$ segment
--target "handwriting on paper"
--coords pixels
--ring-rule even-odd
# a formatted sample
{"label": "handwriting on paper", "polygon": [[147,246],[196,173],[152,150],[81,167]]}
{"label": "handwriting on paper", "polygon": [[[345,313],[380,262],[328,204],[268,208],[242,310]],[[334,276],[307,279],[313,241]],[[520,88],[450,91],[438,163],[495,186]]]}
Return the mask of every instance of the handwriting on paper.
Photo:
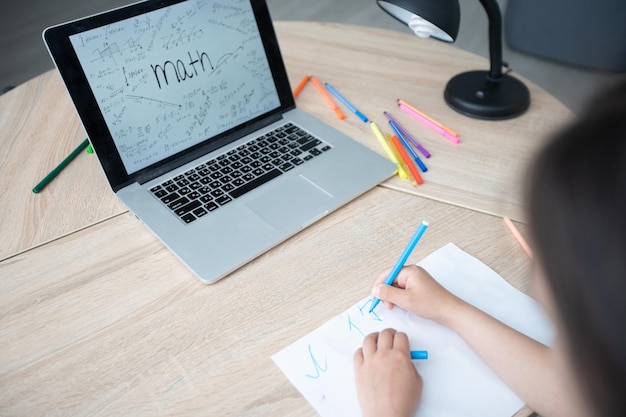
{"label": "handwriting on paper", "polygon": [[[273,360],[321,416],[361,416],[354,379],[353,356],[367,334],[387,328],[392,328],[407,333],[412,350],[429,350],[429,360],[413,362],[425,381],[421,405],[416,415],[420,417],[460,416],[509,417],[523,406],[522,402],[454,332],[433,322],[419,318],[399,308],[388,310],[381,305],[370,314],[371,298],[365,298],[273,356]],[[449,243],[419,263],[450,291],[509,325],[543,343],[549,343],[552,337],[552,328],[535,302],[527,296],[512,287],[492,270],[454,245]]]}

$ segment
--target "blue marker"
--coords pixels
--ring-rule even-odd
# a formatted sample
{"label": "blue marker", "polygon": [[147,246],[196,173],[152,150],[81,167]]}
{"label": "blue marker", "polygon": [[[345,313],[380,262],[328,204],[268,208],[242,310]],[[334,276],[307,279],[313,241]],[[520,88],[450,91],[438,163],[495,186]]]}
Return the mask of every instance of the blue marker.
{"label": "blue marker", "polygon": [[[402,268],[406,262],[409,256],[419,241],[426,230],[428,226],[428,222],[423,220],[394,266],[390,272],[385,282],[385,285],[391,285],[394,281]],[[380,298],[375,298],[369,311],[371,313],[376,307],[380,302]]]}
{"label": "blue marker", "polygon": [[393,121],[396,125],[396,126],[405,137],[407,139],[427,158],[430,158],[431,154],[407,131],[399,122],[398,120],[393,117],[390,113],[384,111],[384,115],[385,115],[389,121]]}
{"label": "blue marker", "polygon": [[428,351],[423,350],[413,351],[414,350],[410,351],[412,361],[413,360],[423,360],[428,359]]}
{"label": "blue marker", "polygon": [[344,104],[353,112],[364,122],[366,123],[368,122],[368,118],[358,110],[345,98],[336,90],[329,84],[325,82],[325,87],[338,99]]}
{"label": "blue marker", "polygon": [[404,135],[393,121],[389,120],[389,123],[392,128],[404,146],[409,152],[413,158],[416,163],[423,172],[427,172],[427,168],[421,160],[417,154],[410,145]]}

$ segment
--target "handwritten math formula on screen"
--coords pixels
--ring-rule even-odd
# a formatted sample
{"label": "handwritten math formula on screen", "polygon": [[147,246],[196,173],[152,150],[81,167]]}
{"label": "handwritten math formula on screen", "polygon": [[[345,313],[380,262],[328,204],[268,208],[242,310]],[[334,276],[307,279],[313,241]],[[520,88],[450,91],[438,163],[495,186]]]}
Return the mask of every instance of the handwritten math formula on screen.
{"label": "handwritten math formula on screen", "polygon": [[279,106],[279,100],[249,0],[197,0],[183,2],[126,20],[73,35],[71,41],[126,169],[132,173]]}

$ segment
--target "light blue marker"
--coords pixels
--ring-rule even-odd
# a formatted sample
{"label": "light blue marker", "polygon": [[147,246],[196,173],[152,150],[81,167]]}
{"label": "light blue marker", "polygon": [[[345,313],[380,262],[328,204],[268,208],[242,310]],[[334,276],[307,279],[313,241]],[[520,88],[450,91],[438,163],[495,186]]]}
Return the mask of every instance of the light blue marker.
{"label": "light blue marker", "polygon": [[[418,228],[406,247],[387,277],[384,285],[391,285],[394,281],[402,268],[406,262],[409,256],[419,241],[426,230],[428,226],[428,221],[422,221]],[[375,298],[369,311],[371,313],[381,301],[379,298]]]}
{"label": "light blue marker", "polygon": [[413,360],[424,360],[428,359],[428,351],[423,350],[413,351],[414,350],[410,351],[412,361]]}
{"label": "light blue marker", "polygon": [[336,90],[329,84],[325,82],[325,87],[338,99],[344,104],[353,112],[364,122],[366,123],[368,122],[368,118],[358,110],[345,98]]}
{"label": "light blue marker", "polygon": [[403,133],[402,133],[398,127],[393,121],[389,120],[389,123],[392,128],[402,143],[411,155],[416,163],[423,172],[427,172],[427,168],[421,160],[417,154],[410,145]]}

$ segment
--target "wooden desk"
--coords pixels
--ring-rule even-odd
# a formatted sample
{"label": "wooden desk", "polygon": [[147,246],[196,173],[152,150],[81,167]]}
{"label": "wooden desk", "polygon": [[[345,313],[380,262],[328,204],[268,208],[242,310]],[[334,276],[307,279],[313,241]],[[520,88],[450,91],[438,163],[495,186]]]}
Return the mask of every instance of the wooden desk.
{"label": "wooden desk", "polygon": [[396,259],[412,230],[423,217],[429,219],[431,228],[408,262],[415,262],[450,241],[487,263],[524,291],[527,259],[498,217],[378,187],[212,286],[201,285],[132,215],[126,213],[0,263],[2,280],[0,334],[0,414],[39,416],[48,412],[59,415],[192,415],[315,416],[315,412],[272,362],[270,356],[366,296],[376,274]]}
{"label": "wooden desk", "polygon": [[[409,261],[413,263],[450,241],[486,263],[521,290],[526,290],[527,258],[499,218],[481,212],[514,215],[518,211],[520,179],[512,176],[521,170],[546,129],[569,116],[565,108],[532,85],[534,105],[524,118],[506,122],[479,122],[457,115],[444,105],[440,94],[448,76],[466,68],[483,67],[486,61],[445,45],[423,42],[406,35],[358,27],[312,23],[277,23],[277,28],[292,83],[296,84],[305,72],[333,84],[382,125],[381,111],[390,110],[399,95],[462,132],[463,145],[454,146],[424,130],[421,135],[434,155],[424,187],[413,191],[396,178],[376,188],[210,287],[203,285],[119,203],[107,185],[95,157],[83,153],[40,195],[31,194],[30,188],[85,137],[56,74],[46,73],[0,98],[0,125],[3,129],[0,173],[3,179],[0,226],[4,233],[0,265],[0,415],[198,415],[313,416],[314,411],[271,361],[270,356],[350,306],[367,294],[376,274],[396,259],[409,235],[421,219],[428,219],[432,227]],[[376,150],[378,146],[365,125],[349,114],[347,122],[337,121],[310,87],[299,97],[299,105]]]}
{"label": "wooden desk", "polygon": [[[447,107],[443,100],[443,88],[450,77],[465,70],[487,68],[485,59],[440,42],[421,40],[411,35],[356,26],[323,23],[277,22],[276,28],[292,86],[296,86],[304,74],[315,74],[321,81],[331,83],[383,128],[388,125],[382,111],[389,111],[420,139],[433,155],[426,163],[430,171],[424,175],[425,184],[417,188],[396,177],[385,183],[387,187],[497,215],[523,220],[521,184],[529,157],[542,142],[547,133],[572,116],[566,108],[546,92],[530,83],[532,103],[528,112],[520,118],[498,122],[481,121],[462,116]],[[85,134],[57,73],[51,71],[5,94],[0,100],[0,178],[14,178],[15,183],[3,182],[0,203],[0,228],[4,233],[4,241],[0,248],[0,260],[28,249],[126,212],[109,187],[94,155],[80,154],[39,196],[30,192],[33,186],[51,170],[84,139]],[[311,86],[307,86],[298,98],[297,105],[382,154],[368,126],[347,111],[347,121],[339,121]],[[404,98],[430,115],[460,132],[462,144],[455,145],[398,111],[395,105],[397,98]],[[13,174],[18,171],[23,174],[18,178]]]}

